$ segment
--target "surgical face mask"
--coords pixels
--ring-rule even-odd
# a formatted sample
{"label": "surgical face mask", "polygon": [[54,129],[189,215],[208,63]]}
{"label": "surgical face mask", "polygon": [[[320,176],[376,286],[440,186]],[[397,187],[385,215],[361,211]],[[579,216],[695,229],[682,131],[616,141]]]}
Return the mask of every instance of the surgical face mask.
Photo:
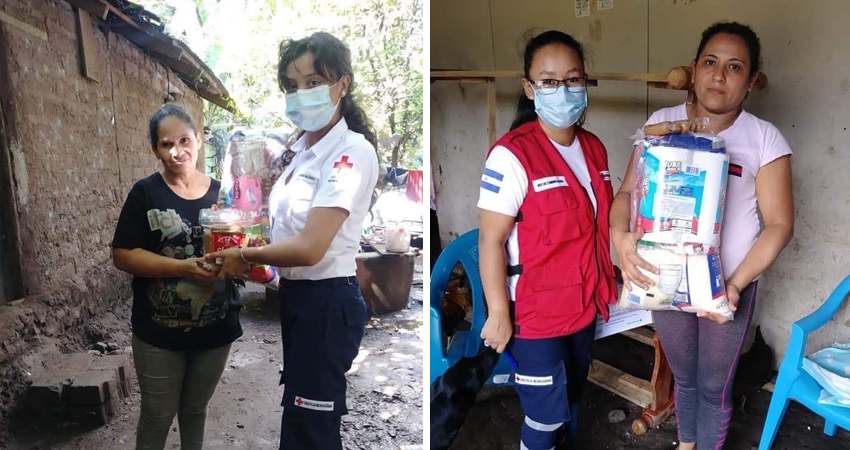
{"label": "surgical face mask", "polygon": [[587,105],[587,98],[586,87],[572,87],[560,86],[553,91],[551,88],[541,88],[535,89],[534,101],[535,107],[535,111],[545,122],[554,127],[560,129],[564,129],[568,128],[577,122],[582,115]]}
{"label": "surgical face mask", "polygon": [[310,89],[297,91],[292,93],[286,94],[286,106],[285,113],[287,117],[294,125],[303,130],[313,132],[317,131],[327,126],[334,114],[339,104],[333,104],[329,91],[332,86],[324,85]]}

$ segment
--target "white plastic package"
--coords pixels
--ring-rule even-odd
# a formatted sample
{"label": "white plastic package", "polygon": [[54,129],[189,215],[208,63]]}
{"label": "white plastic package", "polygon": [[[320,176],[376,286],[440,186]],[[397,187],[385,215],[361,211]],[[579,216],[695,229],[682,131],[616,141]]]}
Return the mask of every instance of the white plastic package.
{"label": "white plastic package", "polygon": [[393,222],[388,224],[386,231],[386,237],[387,251],[395,253],[407,253],[410,249],[410,239],[411,237],[410,230],[402,223]]}
{"label": "white plastic package", "polygon": [[670,309],[691,312],[711,312],[732,320],[733,314],[728,305],[720,259],[720,233],[728,172],[728,158],[723,140],[715,135],[686,132],[661,136],[646,136],[639,139],[635,148],[635,184],[632,189],[631,230],[643,229],[644,235],[637,247],[638,255],[660,270],[658,275],[642,270],[655,284],[647,291],[633,284],[631,291],[624,289],[619,303],[622,308],[658,310]]}

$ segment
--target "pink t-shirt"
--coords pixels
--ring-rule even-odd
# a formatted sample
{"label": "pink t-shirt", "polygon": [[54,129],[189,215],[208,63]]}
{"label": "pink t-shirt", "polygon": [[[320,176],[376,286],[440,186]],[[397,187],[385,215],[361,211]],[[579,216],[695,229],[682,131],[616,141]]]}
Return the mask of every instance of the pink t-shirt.
{"label": "pink t-shirt", "polygon": [[[761,231],[758,213],[755,180],[760,168],[782,156],[792,154],[791,149],[779,130],[773,125],[743,110],[733,124],[718,134],[725,142],[730,161],[730,168],[727,185],[726,200],[721,231],[721,262],[725,278],[728,279],[741,263],[756,241]],[[655,111],[650,117],[646,124],[687,119],[686,103],[676,106]]]}

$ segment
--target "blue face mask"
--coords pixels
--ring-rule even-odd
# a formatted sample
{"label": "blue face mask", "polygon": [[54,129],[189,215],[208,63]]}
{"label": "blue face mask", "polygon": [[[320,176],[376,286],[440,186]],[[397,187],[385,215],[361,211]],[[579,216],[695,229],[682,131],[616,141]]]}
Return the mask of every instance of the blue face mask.
{"label": "blue face mask", "polygon": [[544,89],[536,89],[534,97],[535,111],[547,124],[559,129],[564,129],[568,128],[577,122],[582,115],[587,105],[587,93],[585,87],[573,87],[559,86],[553,93],[543,94],[540,91]]}
{"label": "blue face mask", "polygon": [[334,114],[337,108],[339,103],[335,105],[331,100],[329,91],[331,86],[323,85],[315,88],[304,90],[299,90],[292,93],[286,94],[286,106],[285,113],[287,117],[294,125],[303,130],[313,132],[317,131],[327,126]]}

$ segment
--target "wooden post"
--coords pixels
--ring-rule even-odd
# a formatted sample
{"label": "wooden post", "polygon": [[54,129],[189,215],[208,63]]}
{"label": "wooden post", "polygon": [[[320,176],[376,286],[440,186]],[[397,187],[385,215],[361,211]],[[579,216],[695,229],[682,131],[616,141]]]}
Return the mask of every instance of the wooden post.
{"label": "wooden post", "polygon": [[5,23],[11,26],[28,33],[33,36],[44,41],[48,41],[48,36],[46,32],[35,27],[29,25],[1,11],[0,12],[0,22]]}
{"label": "wooden post", "polygon": [[487,100],[489,144],[491,147],[496,141],[497,136],[496,129],[496,82],[495,78],[487,78]]}
{"label": "wooden post", "polygon": [[13,175],[11,150],[8,145],[12,138],[16,134],[15,125],[11,120],[12,115],[10,109],[12,105],[9,78],[7,50],[4,45],[4,30],[0,27],[0,223],[0,281],[0,304],[4,304],[24,296],[20,233],[18,218],[18,210],[15,184],[13,180]]}
{"label": "wooden post", "polygon": [[99,0],[68,0],[68,3],[92,14],[93,16],[105,21],[109,15],[110,9],[109,5],[103,1]]}
{"label": "wooden post", "polygon": [[85,77],[96,82],[100,82],[100,66],[97,60],[97,51],[92,28],[91,17],[88,11],[77,8],[76,13],[78,21],[82,67],[82,72]]}

